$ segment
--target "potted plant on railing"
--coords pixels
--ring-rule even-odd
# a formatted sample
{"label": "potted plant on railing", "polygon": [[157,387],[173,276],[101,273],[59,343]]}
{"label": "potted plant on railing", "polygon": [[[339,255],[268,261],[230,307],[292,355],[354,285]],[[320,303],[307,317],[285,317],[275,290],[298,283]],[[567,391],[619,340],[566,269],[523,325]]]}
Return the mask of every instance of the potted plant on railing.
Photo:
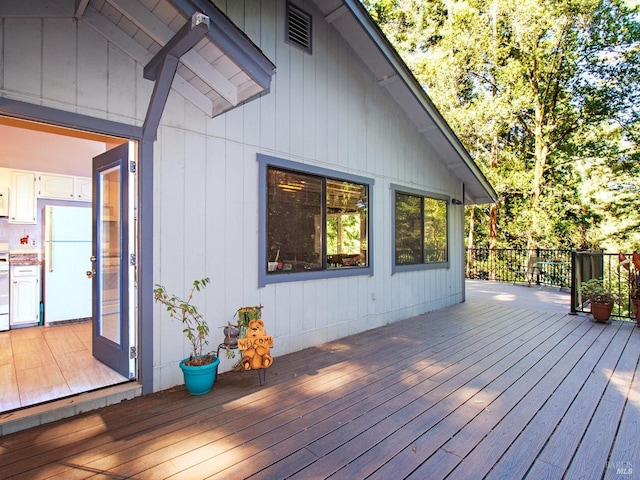
{"label": "potted plant on railing", "polygon": [[595,320],[601,323],[605,323],[609,320],[614,304],[617,299],[616,295],[612,292],[608,285],[601,279],[594,278],[584,282],[580,285],[580,289],[583,300],[588,300],[591,305],[591,312]]}
{"label": "potted plant on railing", "polygon": [[191,352],[189,357],[182,360],[179,365],[183,373],[186,388],[191,395],[201,395],[209,392],[214,384],[217,374],[217,369],[220,362],[216,355],[212,353],[205,353],[205,348],[208,344],[208,338],[209,328],[203,315],[192,302],[194,293],[205,288],[211,280],[207,277],[193,282],[192,287],[186,300],[182,299],[174,294],[169,294],[164,286],[156,284],[154,291],[155,301],[165,305],[170,317],[181,321],[183,325],[183,332],[191,346]]}
{"label": "potted plant on railing", "polygon": [[620,253],[618,257],[621,266],[627,271],[629,283],[629,297],[631,302],[637,325],[640,326],[640,253],[634,251],[630,260],[624,254]]}

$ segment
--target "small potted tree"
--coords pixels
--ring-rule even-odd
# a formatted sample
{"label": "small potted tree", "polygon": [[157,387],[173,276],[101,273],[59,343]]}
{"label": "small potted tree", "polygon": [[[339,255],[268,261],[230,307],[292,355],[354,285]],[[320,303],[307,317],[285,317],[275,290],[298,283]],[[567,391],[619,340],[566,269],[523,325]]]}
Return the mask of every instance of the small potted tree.
{"label": "small potted tree", "polygon": [[591,307],[591,312],[595,320],[601,323],[605,323],[609,320],[613,306],[617,299],[616,295],[612,292],[608,285],[601,279],[594,278],[582,283],[580,289],[583,300],[589,300]]}
{"label": "small potted tree", "polygon": [[203,315],[192,302],[194,293],[205,288],[211,280],[207,277],[193,282],[192,287],[186,300],[181,298],[174,294],[169,294],[164,286],[156,284],[154,291],[155,301],[165,305],[170,317],[181,321],[183,325],[183,331],[191,347],[191,355],[180,362],[180,368],[182,369],[186,387],[191,395],[202,395],[210,391],[216,379],[219,360],[213,353],[205,353],[205,348],[208,343],[209,328]]}

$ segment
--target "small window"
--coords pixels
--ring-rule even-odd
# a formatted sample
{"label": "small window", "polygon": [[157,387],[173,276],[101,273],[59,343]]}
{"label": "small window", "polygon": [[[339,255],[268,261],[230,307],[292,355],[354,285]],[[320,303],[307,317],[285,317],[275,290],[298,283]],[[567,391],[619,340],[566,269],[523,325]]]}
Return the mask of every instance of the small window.
{"label": "small window", "polygon": [[287,27],[286,37],[288,42],[302,49],[308,53],[312,54],[312,18],[310,15],[299,9],[290,3],[287,3],[287,14],[286,29]]}
{"label": "small window", "polygon": [[423,268],[427,265],[432,266],[448,266],[448,198],[443,196],[423,194],[417,192],[394,189],[395,199],[394,213],[395,217],[394,228],[394,267],[413,267],[408,269]]}
{"label": "small window", "polygon": [[370,190],[373,180],[309,166],[271,157],[259,155],[261,173],[264,183],[260,221],[261,253],[260,281],[262,286],[267,283],[337,276],[372,274],[369,249]]}

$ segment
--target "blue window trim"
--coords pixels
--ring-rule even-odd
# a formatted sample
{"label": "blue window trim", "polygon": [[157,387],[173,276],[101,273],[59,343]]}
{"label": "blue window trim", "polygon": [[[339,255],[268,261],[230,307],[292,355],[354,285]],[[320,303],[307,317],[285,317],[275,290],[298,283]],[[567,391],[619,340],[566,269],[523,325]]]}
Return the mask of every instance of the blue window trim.
{"label": "blue window trim", "polygon": [[[372,250],[373,246],[372,237],[372,203],[374,179],[346,173],[309,165],[262,154],[257,154],[257,160],[259,164],[259,181],[258,250],[258,286],[263,287],[270,284],[321,279],[368,275],[372,276],[374,272]],[[268,167],[276,167],[296,171],[301,173],[315,175],[362,184],[368,186],[368,223],[368,253],[369,264],[365,266],[292,273],[282,273],[275,275],[267,275],[266,241],[267,235],[266,227],[267,209],[267,173]]]}
{"label": "blue window trim", "polygon": [[[449,257],[450,255],[450,247],[451,235],[449,206],[450,208],[450,197],[446,195],[434,193],[404,186],[395,184],[390,184],[391,196],[391,219],[392,217],[391,233],[392,255],[391,254],[392,270],[392,274],[403,272],[446,268],[450,267]],[[397,265],[395,261],[396,255],[396,247],[395,243],[396,233],[396,192],[404,193],[412,195],[446,201],[447,208],[446,212],[447,220],[447,244],[446,248],[447,262],[428,263],[407,265]]]}

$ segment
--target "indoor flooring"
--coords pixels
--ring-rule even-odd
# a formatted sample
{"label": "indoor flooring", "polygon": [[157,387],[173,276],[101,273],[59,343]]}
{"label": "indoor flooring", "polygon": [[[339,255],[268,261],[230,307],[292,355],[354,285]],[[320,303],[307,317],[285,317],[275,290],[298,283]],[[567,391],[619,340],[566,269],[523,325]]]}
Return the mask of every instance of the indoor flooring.
{"label": "indoor flooring", "polygon": [[91,322],[83,322],[47,327],[42,326],[14,329],[0,333],[0,412],[5,412],[42,403],[76,394],[127,381],[125,377],[118,374],[94,358],[91,352]]}

